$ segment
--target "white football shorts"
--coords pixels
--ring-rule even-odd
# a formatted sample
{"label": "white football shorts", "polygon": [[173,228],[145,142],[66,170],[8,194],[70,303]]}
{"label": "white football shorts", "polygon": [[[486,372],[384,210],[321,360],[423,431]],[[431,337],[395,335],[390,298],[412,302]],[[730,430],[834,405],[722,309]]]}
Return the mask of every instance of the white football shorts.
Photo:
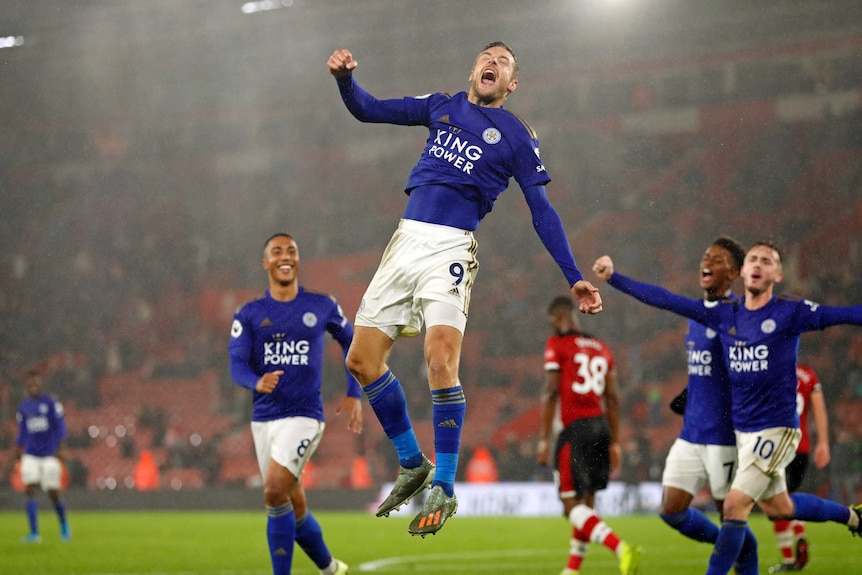
{"label": "white football shorts", "polygon": [[61,488],[62,468],[62,464],[56,456],[41,457],[25,454],[21,456],[21,474],[22,480],[25,485],[32,485],[39,484],[44,491],[58,490]]}
{"label": "white football shorts", "polygon": [[713,500],[724,500],[730,489],[737,465],[737,446],[696,444],[677,438],[670,449],[666,459],[662,480],[662,486],[677,488],[694,496],[704,487],[708,486]]}
{"label": "white football shorts", "polygon": [[258,462],[262,477],[265,477],[270,460],[273,460],[290,471],[297,479],[301,479],[303,469],[319,445],[325,426],[324,422],[309,417],[289,417],[272,421],[262,422],[251,421],[251,428]]}
{"label": "white football shorts", "polygon": [[[378,328],[392,338],[417,336],[423,325],[450,325],[463,333],[466,326],[471,290],[478,270],[477,243],[472,232],[446,226],[402,219],[383,254],[381,262],[364,295],[355,319],[355,325]],[[455,309],[447,311],[444,306],[433,306],[432,302],[450,304]]]}
{"label": "white football shorts", "polygon": [[801,437],[801,431],[797,428],[777,427],[754,432],[736,432],[739,463],[739,469],[733,483],[732,488],[741,491],[756,501],[768,499],[786,489],[785,467],[794,459]]}

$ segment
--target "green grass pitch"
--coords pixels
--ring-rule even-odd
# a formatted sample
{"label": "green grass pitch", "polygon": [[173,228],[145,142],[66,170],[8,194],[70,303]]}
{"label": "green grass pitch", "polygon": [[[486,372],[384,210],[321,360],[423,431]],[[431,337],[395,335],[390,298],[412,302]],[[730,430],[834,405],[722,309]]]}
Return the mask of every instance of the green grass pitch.
{"label": "green grass pitch", "polygon": [[[268,575],[270,571],[264,531],[266,519],[264,512],[70,512],[71,542],[61,542],[55,515],[47,510],[40,514],[43,543],[27,545],[20,541],[27,527],[24,512],[0,512],[0,575]],[[314,512],[323,527],[328,544],[335,555],[351,565],[351,573],[407,574],[418,573],[448,574],[557,575],[566,561],[570,528],[564,518],[454,517],[439,534],[422,539],[407,535],[407,517],[378,518],[362,512]],[[643,545],[642,575],[687,575],[705,572],[711,547],[687,540],[662,523],[656,515],[642,515],[608,519],[607,523],[625,540]],[[807,573],[844,575],[859,572],[862,541],[852,538],[845,527],[833,524],[808,524],[812,558]],[[760,543],[761,573],[777,562],[778,554],[770,524],[759,514],[751,522]],[[618,573],[616,558],[604,547],[592,544],[581,571],[582,575]],[[298,575],[317,575],[317,569],[297,548],[293,572]]]}

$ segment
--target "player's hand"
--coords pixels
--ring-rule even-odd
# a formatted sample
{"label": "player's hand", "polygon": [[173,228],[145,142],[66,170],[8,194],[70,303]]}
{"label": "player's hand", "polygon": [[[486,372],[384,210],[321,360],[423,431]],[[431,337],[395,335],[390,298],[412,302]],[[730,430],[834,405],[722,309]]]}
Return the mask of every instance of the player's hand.
{"label": "player's hand", "polygon": [[358,62],[354,60],[351,53],[345,49],[338,49],[330,57],[328,61],[328,67],[331,74],[336,78],[350,74],[357,67]]}
{"label": "player's hand", "polygon": [[336,410],[336,415],[340,415],[341,413],[346,411],[348,414],[348,429],[355,434],[361,434],[363,427],[363,420],[361,400],[357,398],[346,396],[340,403]]}
{"label": "player's hand", "polygon": [[591,314],[597,314],[601,312],[603,308],[601,297],[597,289],[589,282],[585,280],[580,280],[573,285],[571,289],[573,295],[579,304],[579,309],[582,313]]}
{"label": "player's hand", "polygon": [[622,463],[622,453],[620,445],[615,442],[610,445],[609,449],[610,463],[610,473],[612,474],[618,469],[619,469]]}
{"label": "player's hand", "polygon": [[816,444],[814,451],[814,461],[817,469],[823,469],[830,463],[831,459],[830,449],[828,443],[824,442]]}
{"label": "player's hand", "polygon": [[278,371],[269,372],[263,375],[258,381],[255,388],[257,392],[267,394],[271,393],[275,388],[278,383],[280,376],[285,372],[282,370],[276,370]]}
{"label": "player's hand", "polygon": [[547,467],[549,463],[549,444],[547,439],[543,439],[538,442],[537,449],[537,463],[543,467]]}
{"label": "player's hand", "polygon": [[612,260],[609,256],[605,255],[597,259],[592,268],[598,277],[606,281],[610,279],[614,272],[614,265]]}

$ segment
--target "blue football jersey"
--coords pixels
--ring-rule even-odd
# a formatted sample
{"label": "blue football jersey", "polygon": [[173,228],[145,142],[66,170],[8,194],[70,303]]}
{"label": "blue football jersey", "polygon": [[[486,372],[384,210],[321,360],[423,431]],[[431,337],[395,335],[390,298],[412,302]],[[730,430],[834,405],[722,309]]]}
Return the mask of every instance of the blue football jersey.
{"label": "blue football jersey", "polygon": [[[408,193],[422,186],[438,186],[459,192],[460,198],[453,197],[439,213],[440,221],[422,220],[452,226],[452,220],[462,221],[469,218],[473,223],[469,226],[455,226],[472,230],[491,209],[498,196],[508,187],[510,178],[514,178],[522,189],[550,182],[550,178],[540,158],[538,138],[528,123],[505,108],[482,107],[468,101],[466,91],[454,94],[436,93],[423,96],[384,100],[374,99],[350,77],[338,80],[348,108],[361,121],[410,126],[425,125],[430,129],[425,147],[416,166],[411,170],[405,189]],[[462,210],[464,218],[454,218],[451,210]]]}
{"label": "blue football jersey", "polygon": [[723,357],[721,341],[717,332],[689,319],[688,324],[688,332],[685,340],[688,362],[687,398],[680,438],[695,444],[720,445],[735,446],[735,435],[733,429],[731,395],[728,376]]}
{"label": "blue football jersey", "polygon": [[19,427],[19,431],[16,444],[23,449],[25,454],[41,457],[52,456],[56,454],[60,444],[66,436],[66,426],[62,404],[51,396],[43,394],[35,398],[29,397],[22,401],[16,413],[16,417]]}
{"label": "blue football jersey", "polygon": [[[295,299],[282,303],[271,297],[269,290],[259,297],[243,305],[234,316],[229,347],[231,374],[235,382],[254,391],[257,380],[265,373],[283,369],[277,387],[270,394],[253,393],[253,421],[268,421],[294,416],[304,416],[324,421],[324,415],[321,391],[325,337],[327,332],[337,341],[345,356],[353,337],[353,325],[345,318],[339,304],[330,296],[306,291],[301,286]],[[345,369],[348,396],[361,398],[361,390],[359,384]]]}
{"label": "blue football jersey", "polygon": [[725,362],[731,387],[733,425],[737,431],[753,432],[773,427],[800,427],[796,404],[796,370],[799,341],[802,333],[842,324],[862,325],[862,305],[845,307],[827,306],[792,296],[775,296],[768,304],[757,310],[746,310],[743,301],[707,302],[686,298],[659,287],[635,281],[615,272],[609,283],[616,288],[637,298],[645,303],[680,314],[719,332]]}

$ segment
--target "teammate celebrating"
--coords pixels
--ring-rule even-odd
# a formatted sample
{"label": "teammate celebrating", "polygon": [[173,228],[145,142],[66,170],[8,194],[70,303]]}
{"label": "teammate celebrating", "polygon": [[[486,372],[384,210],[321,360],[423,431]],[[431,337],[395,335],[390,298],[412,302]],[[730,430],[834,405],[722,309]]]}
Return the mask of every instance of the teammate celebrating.
{"label": "teammate celebrating", "polygon": [[16,445],[16,458],[20,459],[21,474],[27,499],[26,510],[29,526],[29,532],[23,540],[27,543],[38,543],[42,541],[38,525],[38,514],[39,504],[36,498],[39,488],[47,492],[52,502],[60,524],[60,532],[62,540],[67,541],[72,537],[66,515],[66,509],[60,493],[62,476],[63,443],[67,432],[62,404],[50,395],[42,393],[42,375],[36,370],[31,370],[26,374],[25,383],[28,397],[22,401],[16,413],[19,429]]}
{"label": "teammate celebrating", "polygon": [[[670,526],[692,540],[715,544],[720,528],[701,511],[691,506],[694,496],[707,485],[720,516],[736,469],[737,456],[731,414],[731,394],[720,341],[715,331],[689,319],[685,344],[688,361],[688,376],[683,424],[680,434],[668,453],[662,478],[663,492],[660,516]],[[745,249],[732,238],[722,236],[715,239],[704,253],[699,263],[698,275],[705,305],[714,305],[723,300],[738,301],[731,288],[739,274],[745,258]],[[749,528],[746,532],[746,542],[737,569],[738,575],[747,575],[758,572],[756,549],[758,543]]]}
{"label": "teammate celebrating", "polygon": [[[335,50],[327,63],[348,109],[359,121],[428,127],[429,134],[424,151],[409,176],[406,188],[408,199],[402,219],[363,298],[356,317],[356,333],[347,358],[347,366],[361,384],[383,428],[396,449],[401,467],[392,491],[377,510],[377,516],[387,516],[431,484],[432,490],[422,509],[407,528],[412,535],[435,534],[457,509],[454,486],[467,401],[458,376],[462,342],[473,283],[479,265],[473,232],[513,177],[521,188],[531,212],[535,230],[566,277],[582,312],[599,313],[603,306],[597,289],[584,279],[573,258],[560,217],[548,200],[545,186],[550,179],[540,159],[537,136],[526,122],[502,106],[518,85],[518,62],[512,50],[500,41],[486,45],[473,63],[467,92],[378,100],[358,85],[353,75],[357,62],[348,50]],[[426,329],[424,349],[433,408],[436,468],[420,449],[410,420],[401,384],[385,363],[397,337],[418,335],[424,323]]]}
{"label": "teammate celebrating", "polygon": [[604,255],[595,262],[593,270],[613,286],[649,304],[693,319],[718,332],[731,385],[732,417],[737,439],[738,469],[724,504],[724,516],[706,575],[726,575],[738,559],[748,526],[747,520],[756,502],[770,519],[797,519],[820,522],[829,521],[846,524],[854,535],[862,535],[862,504],[848,507],[808,494],[787,494],[785,468],[793,458],[801,435],[796,407],[796,367],[799,338],[802,333],[842,324],[862,325],[862,305],[846,307],[825,306],[795,297],[773,295],[774,286],[783,279],[780,252],[774,244],[760,240],[747,253],[741,273],[746,293],[740,303],[730,301],[713,304],[680,296],[658,287],[637,282],[614,272],[612,259]]}
{"label": "teammate celebrating", "polygon": [[[817,433],[817,440],[814,452],[814,461],[817,468],[822,469],[828,465],[831,458],[829,443],[829,429],[828,416],[819,379],[812,368],[799,364],[796,369],[797,381],[797,408],[800,420],[801,439],[794,458],[786,468],[787,488],[789,493],[795,492],[801,485],[808,467],[811,445],[808,422],[809,414],[813,414]],[[809,562],[809,547],[803,521],[778,520],[773,523],[783,562],[771,568],[769,573],[801,571]]]}
{"label": "teammate celebrating", "polygon": [[569,296],[554,298],[548,309],[548,318],[555,334],[547,340],[544,354],[545,386],[542,401],[542,426],[537,453],[538,464],[546,467],[549,462],[549,441],[559,401],[562,430],[557,439],[555,451],[555,477],[565,514],[573,525],[569,559],[561,575],[577,575],[590,542],[601,543],[619,556],[621,574],[634,575],[638,571],[641,549],[623,541],[594,513],[595,493],[607,487],[610,471],[621,464],[621,451],[618,441],[619,418],[616,373],[613,356],[609,348],[601,340],[580,332],[574,313],[574,303]]}
{"label": "teammate celebrating", "polygon": [[[268,516],[267,537],[274,575],[287,575],[291,573],[294,542],[298,544],[319,568],[322,575],[345,575],[349,569],[345,563],[332,557],[324,541],[320,525],[307,508],[306,496],[300,479],[304,468],[319,445],[325,427],[321,387],[325,333],[330,333],[346,355],[353,333],[352,326],[333,297],[306,291],[298,282],[300,258],[297,244],[291,236],[278,232],[264,243],[263,268],[268,272],[269,288],[261,296],[243,305],[234,317],[229,346],[231,376],[236,383],[253,391],[252,433],[261,473],[264,479],[264,498]],[[347,394],[335,413],[348,412],[348,429],[358,434],[362,430],[361,393],[358,383],[348,372],[346,378]]]}

